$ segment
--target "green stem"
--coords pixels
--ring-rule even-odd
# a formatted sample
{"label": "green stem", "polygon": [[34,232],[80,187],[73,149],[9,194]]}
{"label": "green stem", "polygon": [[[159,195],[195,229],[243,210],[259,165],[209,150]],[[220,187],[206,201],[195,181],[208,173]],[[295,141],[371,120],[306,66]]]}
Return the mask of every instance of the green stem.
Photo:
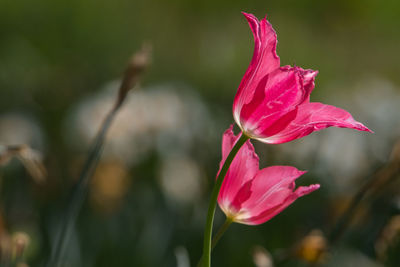
{"label": "green stem", "polygon": [[235,156],[244,143],[250,138],[245,135],[241,133],[241,136],[232,149],[226,159],[218,176],[212,192],[209,207],[208,209],[206,225],[204,235],[203,254],[202,259],[203,257],[203,267],[211,267],[211,251],[212,243],[211,245],[212,230],[215,210],[216,208],[218,195],[224,179],[229,168]]}
{"label": "green stem", "polygon": [[[212,239],[211,251],[212,250],[213,250],[222,236],[226,231],[232,223],[233,222],[232,218],[229,218],[227,217],[224,223],[219,229],[215,235]],[[203,257],[201,257],[201,258],[196,266],[199,267],[201,267],[203,263]]]}
{"label": "green stem", "polygon": [[220,239],[232,223],[233,222],[232,218],[229,218],[227,217],[224,223],[219,229],[215,235],[212,239],[211,250],[213,250]]}

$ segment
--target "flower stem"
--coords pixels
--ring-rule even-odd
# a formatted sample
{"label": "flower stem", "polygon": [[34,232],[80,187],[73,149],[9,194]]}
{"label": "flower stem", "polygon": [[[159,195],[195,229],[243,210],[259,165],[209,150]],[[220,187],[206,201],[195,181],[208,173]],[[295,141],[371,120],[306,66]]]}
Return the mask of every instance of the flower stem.
{"label": "flower stem", "polygon": [[224,223],[219,229],[215,235],[212,239],[211,248],[211,250],[213,250],[220,239],[229,227],[233,221],[232,218],[227,217]]}
{"label": "flower stem", "polygon": [[203,254],[202,259],[203,257],[203,267],[211,267],[211,252],[212,244],[211,240],[212,236],[212,230],[215,210],[216,208],[218,195],[224,179],[229,168],[234,158],[239,150],[242,146],[249,138],[242,133],[240,137],[230,152],[224,163],[218,176],[212,192],[209,207],[208,209],[206,225],[204,235]]}
{"label": "flower stem", "polygon": [[[232,223],[233,222],[232,218],[229,218],[227,217],[224,223],[219,229],[213,238],[212,237],[211,250],[213,250],[214,249],[220,239]],[[200,267],[201,267],[203,263],[203,257],[201,257],[201,258],[197,265],[195,266]]]}

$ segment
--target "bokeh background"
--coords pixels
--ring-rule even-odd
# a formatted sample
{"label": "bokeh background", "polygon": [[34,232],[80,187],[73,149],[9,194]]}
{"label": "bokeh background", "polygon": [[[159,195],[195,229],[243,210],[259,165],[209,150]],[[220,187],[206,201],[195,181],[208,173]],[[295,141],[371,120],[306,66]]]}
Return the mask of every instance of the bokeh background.
{"label": "bokeh background", "polygon": [[[251,12],[260,17],[267,15],[278,34],[278,52],[282,63],[320,70],[311,99],[345,108],[376,133],[370,134],[344,129],[327,129],[288,144],[269,146],[253,142],[261,158],[261,166],[290,164],[309,172],[299,180],[300,184],[320,183],[322,189],[299,200],[271,221],[256,227],[233,224],[213,252],[213,266],[400,266],[400,190],[399,183],[400,149],[395,145],[400,136],[400,18],[400,2],[395,0],[283,1],[244,1],[124,0],[108,1],[78,0],[60,1],[0,0],[0,260],[3,265],[18,258],[20,266],[44,266],[51,252],[57,231],[91,142],[102,120],[114,101],[123,71],[131,55],[146,41],[152,44],[152,65],[143,77],[140,88],[131,93],[110,131],[105,149],[70,241],[64,266],[195,266],[202,252],[202,238],[208,201],[220,158],[221,134],[233,122],[231,109],[234,94],[251,58],[253,45],[251,33],[241,11]],[[357,194],[360,199],[344,227],[338,226],[346,209]],[[218,210],[215,225],[220,226],[225,218]]]}

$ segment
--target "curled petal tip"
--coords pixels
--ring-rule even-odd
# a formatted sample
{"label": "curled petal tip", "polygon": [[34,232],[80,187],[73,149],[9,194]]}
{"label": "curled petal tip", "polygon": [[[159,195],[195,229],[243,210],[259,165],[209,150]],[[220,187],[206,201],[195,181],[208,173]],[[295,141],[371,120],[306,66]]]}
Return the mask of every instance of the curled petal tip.
{"label": "curled petal tip", "polygon": [[[245,12],[246,11],[241,11],[241,12],[246,18],[250,18],[255,19],[258,21],[257,17],[253,14]],[[264,17],[262,20],[266,20],[268,15],[266,13]]]}
{"label": "curled petal tip", "polygon": [[248,19],[254,19],[258,21],[258,20],[253,14],[242,11],[241,13]]}
{"label": "curled petal tip", "polygon": [[361,125],[361,130],[364,131],[372,133],[373,133],[375,132],[369,129],[369,128],[364,125],[360,123],[361,124],[360,127]]}
{"label": "curled petal tip", "polygon": [[370,129],[360,122],[356,121],[354,124],[354,129],[361,131],[363,131],[373,133],[375,132],[371,130]]}
{"label": "curled petal tip", "polygon": [[319,189],[320,188],[320,184],[314,184],[307,186],[303,186],[299,187],[296,191],[296,193],[299,197],[302,196],[306,195],[314,191]]}
{"label": "curled petal tip", "polygon": [[371,133],[375,133],[375,132],[366,127],[361,131],[365,131]]}
{"label": "curled petal tip", "polygon": [[225,133],[229,133],[232,132],[233,134],[233,126],[235,125],[231,124],[227,130],[225,130]]}
{"label": "curled petal tip", "polygon": [[319,189],[320,188],[320,184],[314,184],[309,186],[313,188],[313,191]]}
{"label": "curled petal tip", "polygon": [[308,79],[315,78],[319,72],[318,70],[306,69],[307,70],[302,70],[302,75],[303,77]]}
{"label": "curled petal tip", "polygon": [[304,170],[299,170],[299,176],[301,176],[307,173],[309,171],[306,170],[302,171]]}

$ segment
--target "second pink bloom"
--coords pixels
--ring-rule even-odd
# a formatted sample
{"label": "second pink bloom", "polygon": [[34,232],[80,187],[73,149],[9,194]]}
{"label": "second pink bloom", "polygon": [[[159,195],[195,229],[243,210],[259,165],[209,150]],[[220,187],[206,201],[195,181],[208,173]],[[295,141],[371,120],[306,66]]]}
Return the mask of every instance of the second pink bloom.
{"label": "second pink bloom", "polygon": [[[218,201],[219,205],[229,219],[235,222],[251,225],[255,225],[263,223],[275,216],[300,197],[310,193],[319,188],[319,185],[301,186],[296,189],[295,180],[305,173],[291,166],[273,166],[259,170],[259,160],[249,139],[238,152],[229,169],[224,180],[219,194]],[[241,135],[234,136],[232,126],[223,134],[222,149],[222,159],[220,165],[220,169],[232,148]]]}

